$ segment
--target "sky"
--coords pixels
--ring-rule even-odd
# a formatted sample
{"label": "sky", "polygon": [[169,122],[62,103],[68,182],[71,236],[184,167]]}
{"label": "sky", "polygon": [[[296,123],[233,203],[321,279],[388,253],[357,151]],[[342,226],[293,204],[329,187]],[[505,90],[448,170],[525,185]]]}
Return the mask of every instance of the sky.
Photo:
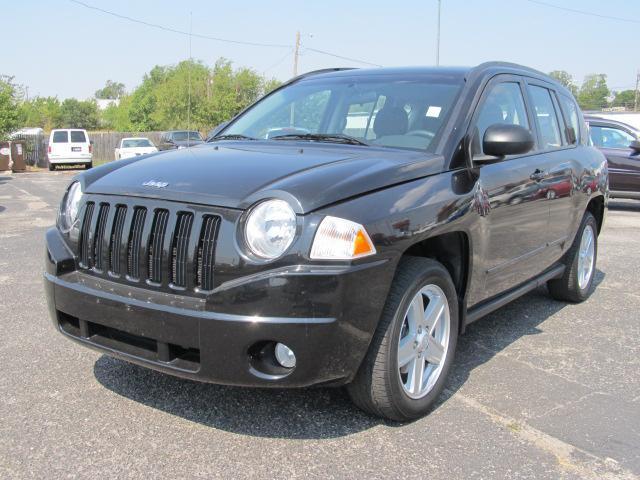
{"label": "sky", "polygon": [[[197,34],[247,42],[285,45],[281,47],[263,47],[228,43],[191,37],[191,56],[211,65],[220,57],[231,59],[237,67],[249,67],[266,76],[286,80],[293,75],[293,47],[296,31],[301,31],[300,73],[321,68],[367,65],[317,53],[314,49],[385,66],[434,65],[436,56],[437,0],[353,0],[279,1],[161,0],[83,0],[86,4],[176,30]],[[513,61],[544,71],[567,70],[579,84],[586,74],[605,73],[613,90],[633,89],[640,62],[637,54],[640,0],[545,0],[541,2],[603,15],[627,18],[627,22],[595,17],[554,9],[531,0],[442,0],[440,64],[445,65],[474,65],[491,60]],[[4,44],[0,58],[0,74],[15,76],[14,81],[27,87],[29,95],[86,98],[91,97],[108,79],[124,83],[129,91],[140,84],[144,74],[156,65],[171,65],[189,57],[189,36],[142,25],[96,11],[69,0],[1,0],[3,13],[1,31]]]}

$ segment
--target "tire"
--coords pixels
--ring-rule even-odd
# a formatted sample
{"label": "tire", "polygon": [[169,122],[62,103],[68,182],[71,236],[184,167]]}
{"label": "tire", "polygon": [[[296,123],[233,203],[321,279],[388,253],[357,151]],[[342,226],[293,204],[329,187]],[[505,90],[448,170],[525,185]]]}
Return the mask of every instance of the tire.
{"label": "tire", "polygon": [[85,170],[88,170],[92,168],[93,166],[93,162],[89,162],[85,164]]}
{"label": "tire", "polygon": [[[405,256],[400,261],[379,323],[366,356],[353,382],[346,387],[353,402],[363,410],[373,415],[396,421],[407,421],[421,417],[428,413],[444,387],[446,379],[454,358],[458,333],[458,300],[454,285],[446,268],[436,261],[424,258]],[[442,312],[436,325],[434,335],[413,336],[409,323],[410,308],[418,293],[427,306],[425,311],[429,312],[429,305],[436,307],[442,303]],[[401,338],[414,350],[404,348],[414,355],[423,355],[422,365],[440,372],[435,377],[427,376],[425,380],[425,391],[409,392],[407,385],[412,366],[420,363],[416,356],[406,367],[400,367],[398,359]],[[447,322],[448,317],[447,339],[440,342],[441,361],[436,365],[426,360],[438,350],[427,340],[435,338]],[[403,368],[409,369],[408,373],[402,373]],[[430,331],[424,327],[423,332]]]}
{"label": "tire", "polygon": [[[562,277],[546,282],[549,292],[553,298],[557,300],[578,303],[587,299],[593,291],[594,278],[595,274],[598,248],[597,224],[595,218],[590,212],[586,212],[584,216],[573,243],[563,260],[566,266],[565,271]],[[593,245],[593,249],[590,262],[591,266],[587,281],[580,277],[581,272],[585,272],[587,270],[581,270],[581,254],[581,246],[584,253],[583,239],[589,235],[589,229],[591,233]]]}
{"label": "tire", "polygon": [[56,165],[54,164],[49,163],[49,166],[48,164],[49,171],[55,171],[56,169]]}

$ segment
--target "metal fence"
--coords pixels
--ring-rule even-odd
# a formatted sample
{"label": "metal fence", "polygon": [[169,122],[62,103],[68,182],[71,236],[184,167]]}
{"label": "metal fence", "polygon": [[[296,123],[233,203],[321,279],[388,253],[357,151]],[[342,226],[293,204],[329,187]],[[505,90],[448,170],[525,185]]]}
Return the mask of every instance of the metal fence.
{"label": "metal fence", "polygon": [[17,133],[12,136],[12,140],[23,140],[25,143],[24,155],[25,163],[30,166],[37,166],[45,169],[48,165],[47,154],[47,146],[48,136],[41,132],[37,133]]}

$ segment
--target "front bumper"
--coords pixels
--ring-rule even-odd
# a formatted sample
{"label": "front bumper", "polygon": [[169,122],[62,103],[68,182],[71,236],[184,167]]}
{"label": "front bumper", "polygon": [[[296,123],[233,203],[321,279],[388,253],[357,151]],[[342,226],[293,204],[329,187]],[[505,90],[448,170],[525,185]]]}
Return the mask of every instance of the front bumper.
{"label": "front bumper", "polygon": [[[51,316],[58,331],[81,344],[122,359],[171,374],[196,380],[223,384],[251,386],[300,387],[323,384],[345,384],[354,377],[364,357],[379,319],[393,274],[391,262],[379,261],[358,265],[314,267],[300,266],[253,276],[203,298],[199,298],[130,286],[85,274],[77,270],[75,259],[56,229],[47,231],[45,286]],[[296,353],[297,367],[287,371],[269,364],[268,348],[259,348],[274,342],[283,342]]]}

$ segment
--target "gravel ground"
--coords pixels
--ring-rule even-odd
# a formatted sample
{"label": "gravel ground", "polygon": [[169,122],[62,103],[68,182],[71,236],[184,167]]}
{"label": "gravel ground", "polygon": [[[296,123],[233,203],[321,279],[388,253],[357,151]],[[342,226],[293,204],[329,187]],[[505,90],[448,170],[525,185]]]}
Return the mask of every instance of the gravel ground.
{"label": "gravel ground", "polygon": [[54,331],[47,314],[42,284],[44,232],[54,221],[57,205],[70,176],[70,172],[0,175],[0,391],[0,478],[176,477],[235,478],[263,477],[294,478],[552,478],[639,478],[640,472],[640,249],[640,202],[612,202],[600,243],[596,292],[587,302],[576,306],[553,301],[541,288],[472,325],[460,341],[455,367],[440,405],[426,418],[404,425],[381,422],[353,408],[342,389],[320,389],[293,391],[243,389],[201,384],[171,377],[104,356],[68,341]]}

